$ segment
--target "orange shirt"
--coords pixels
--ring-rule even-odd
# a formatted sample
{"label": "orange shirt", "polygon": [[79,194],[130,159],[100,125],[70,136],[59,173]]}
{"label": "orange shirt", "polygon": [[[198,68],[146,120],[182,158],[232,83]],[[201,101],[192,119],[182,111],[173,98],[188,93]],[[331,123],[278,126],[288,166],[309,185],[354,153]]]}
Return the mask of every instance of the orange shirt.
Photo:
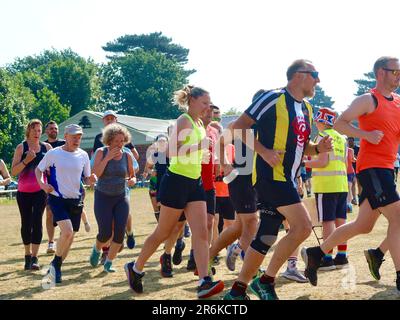
{"label": "orange shirt", "polygon": [[386,168],[393,169],[393,164],[396,159],[397,151],[400,139],[400,96],[394,93],[392,95],[394,100],[390,101],[388,100],[374,88],[370,91],[376,98],[378,103],[374,112],[358,117],[359,123],[359,128],[366,131],[381,130],[384,135],[380,143],[376,145],[368,142],[367,140],[361,138],[360,149],[357,159],[356,168],[357,174],[362,170],[370,168]]}
{"label": "orange shirt", "polygon": [[[229,197],[229,192],[228,185],[226,184],[222,181],[223,173],[222,171],[220,175],[215,183],[216,195],[216,197]],[[225,146],[227,154],[228,160],[232,164],[235,157],[234,155],[235,153],[234,146],[233,144],[229,144]]]}

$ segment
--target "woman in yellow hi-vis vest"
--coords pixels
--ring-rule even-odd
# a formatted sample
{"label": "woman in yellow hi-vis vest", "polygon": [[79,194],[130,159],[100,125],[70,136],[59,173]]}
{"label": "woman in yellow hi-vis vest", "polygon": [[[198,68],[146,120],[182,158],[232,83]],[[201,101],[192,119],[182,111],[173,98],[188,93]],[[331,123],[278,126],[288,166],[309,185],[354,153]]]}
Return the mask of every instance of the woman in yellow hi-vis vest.
{"label": "woman in yellow hi-vis vest", "polygon": [[[317,141],[328,134],[333,140],[333,151],[326,153],[319,153],[316,160],[305,161],[305,166],[309,168],[313,168],[312,177],[313,190],[315,194],[318,217],[322,223],[324,240],[338,227],[346,222],[348,185],[347,180],[346,151],[346,138],[332,128],[336,118],[336,112],[329,108],[320,108],[317,113],[314,119],[319,133]],[[333,250],[326,254],[319,269],[326,271],[344,267],[348,265],[347,254],[347,243],[339,244],[336,258],[332,258]]]}

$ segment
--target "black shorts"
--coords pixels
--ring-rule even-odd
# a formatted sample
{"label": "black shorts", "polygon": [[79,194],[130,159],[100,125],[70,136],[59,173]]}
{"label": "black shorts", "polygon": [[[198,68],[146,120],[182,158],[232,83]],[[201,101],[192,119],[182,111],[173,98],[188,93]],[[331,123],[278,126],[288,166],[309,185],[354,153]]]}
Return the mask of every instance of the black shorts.
{"label": "black shorts", "polygon": [[255,190],[252,185],[252,175],[238,175],[232,182],[228,184],[229,193],[232,203],[234,209],[238,214],[249,213],[255,213],[257,210],[257,195]]}
{"label": "black shorts", "polygon": [[160,201],[162,205],[172,208],[177,209],[184,209],[189,202],[200,201],[206,201],[206,195],[204,190],[202,184],[201,178],[195,179],[188,178],[171,172],[168,170],[163,177],[160,187],[159,194]]}
{"label": "black shorts", "polygon": [[232,204],[230,197],[217,197],[216,200],[216,212],[225,219],[228,220],[235,220],[235,211]]}
{"label": "black shorts", "polygon": [[342,192],[340,193],[315,193],[316,204],[318,215],[318,220],[325,222],[330,221],[334,221],[337,219],[347,219],[347,192]]}
{"label": "black shorts", "polygon": [[371,207],[374,211],[375,209],[386,206],[399,200],[399,195],[396,190],[396,186],[394,180],[394,169],[378,168],[371,168],[360,171],[357,175],[357,178],[362,188],[362,190],[359,201],[360,205],[367,198]]}
{"label": "black shorts", "polygon": [[297,190],[292,182],[288,182],[274,181],[263,179],[261,179],[256,183],[255,188],[257,192],[258,200],[261,204],[261,205],[266,207],[270,206],[274,208],[277,208],[282,206],[286,206],[302,202],[298,194]]}
{"label": "black shorts", "polygon": [[206,199],[207,213],[213,215],[215,215],[216,209],[216,197],[215,190],[213,189],[211,190],[205,191]]}
{"label": "black shorts", "polygon": [[53,214],[53,222],[57,222],[65,220],[70,220],[72,224],[74,232],[78,232],[80,227],[81,216],[83,209],[83,204],[81,199],[65,199],[58,197],[54,196],[50,194],[48,199],[48,203],[50,207]]}

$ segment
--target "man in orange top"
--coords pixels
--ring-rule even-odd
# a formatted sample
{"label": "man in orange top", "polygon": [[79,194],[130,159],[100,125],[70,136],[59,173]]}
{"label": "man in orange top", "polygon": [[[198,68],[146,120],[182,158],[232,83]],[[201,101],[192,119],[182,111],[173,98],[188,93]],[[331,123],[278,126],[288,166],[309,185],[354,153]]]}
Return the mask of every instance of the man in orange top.
{"label": "man in orange top", "polygon": [[[317,285],[317,271],[321,258],[335,246],[357,235],[370,233],[381,213],[387,218],[389,225],[387,233],[387,239],[388,247],[394,263],[397,275],[397,290],[400,295],[400,199],[394,183],[394,173],[393,164],[396,157],[400,136],[400,96],[393,92],[400,86],[400,63],[398,58],[392,57],[381,57],[374,63],[374,73],[377,81],[376,87],[369,92],[356,98],[349,107],[338,119],[334,126],[337,131],[348,136],[361,138],[356,170],[362,189],[360,197],[360,207],[357,219],[340,227],[318,247],[308,248],[303,248],[302,255],[306,265],[305,275],[309,278],[312,285]],[[354,127],[351,122],[358,119],[359,123],[359,128]]]}

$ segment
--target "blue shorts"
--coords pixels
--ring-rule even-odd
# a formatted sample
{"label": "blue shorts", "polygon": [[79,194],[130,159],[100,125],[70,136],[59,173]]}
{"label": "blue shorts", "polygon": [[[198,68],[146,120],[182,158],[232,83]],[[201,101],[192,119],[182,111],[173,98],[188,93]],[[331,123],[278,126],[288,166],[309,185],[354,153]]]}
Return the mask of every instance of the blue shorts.
{"label": "blue shorts", "polygon": [[286,206],[302,202],[298,194],[297,190],[292,182],[273,181],[265,179],[261,179],[256,183],[255,188],[257,192],[258,200],[261,205],[265,207],[269,207],[278,208],[282,206]]}
{"label": "blue shorts", "polygon": [[83,204],[81,199],[64,199],[50,194],[48,200],[48,204],[50,207],[53,214],[53,222],[56,222],[66,220],[70,220],[72,224],[74,232],[78,232],[80,227],[81,216],[83,209]]}
{"label": "blue shorts", "polygon": [[339,193],[315,193],[316,204],[317,208],[318,216],[318,220],[325,222],[330,221],[334,221],[337,219],[347,219],[347,192],[341,192]]}
{"label": "blue shorts", "polygon": [[355,173],[349,173],[351,174],[347,174],[347,179],[349,183],[354,181],[355,175]]}

